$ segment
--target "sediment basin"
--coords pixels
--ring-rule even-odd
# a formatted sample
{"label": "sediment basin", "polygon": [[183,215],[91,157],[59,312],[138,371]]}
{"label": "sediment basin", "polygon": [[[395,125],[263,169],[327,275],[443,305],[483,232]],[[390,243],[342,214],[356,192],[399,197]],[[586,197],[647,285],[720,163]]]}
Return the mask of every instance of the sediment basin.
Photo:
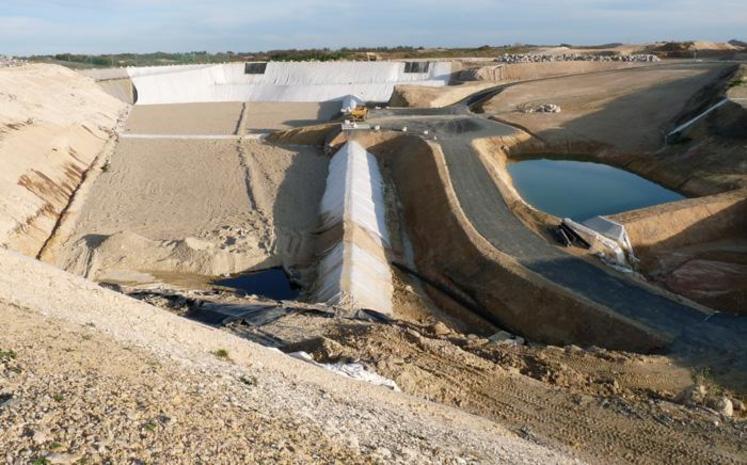
{"label": "sediment basin", "polygon": [[536,208],[561,218],[570,218],[577,221],[583,221],[598,215],[609,215],[684,199],[684,196],[627,171],[600,163],[542,158],[509,163],[507,168],[514,185],[524,200]]}

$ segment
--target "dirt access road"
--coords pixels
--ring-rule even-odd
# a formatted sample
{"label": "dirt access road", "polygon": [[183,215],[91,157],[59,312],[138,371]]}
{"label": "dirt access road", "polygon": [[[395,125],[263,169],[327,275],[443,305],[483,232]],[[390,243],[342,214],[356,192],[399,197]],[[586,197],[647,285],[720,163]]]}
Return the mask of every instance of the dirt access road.
{"label": "dirt access road", "polygon": [[[747,371],[747,361],[738,355],[747,351],[747,318],[738,318],[717,314],[710,317],[693,306],[671,299],[626,276],[608,271],[581,258],[571,255],[540,237],[517,218],[507,205],[472,145],[472,141],[481,138],[512,135],[516,129],[473,112],[473,108],[514,83],[481,91],[451,106],[439,109],[399,109],[373,110],[370,115],[370,123],[379,125],[384,129],[398,130],[407,125],[408,132],[421,134],[427,130],[429,139],[435,137],[442,148],[456,196],[466,216],[479,233],[497,249],[516,258],[521,264],[545,278],[562,286],[615,312],[671,336],[674,341],[671,348],[675,357],[680,359],[688,366],[710,365],[716,362],[733,370]],[[640,72],[643,68],[635,68],[627,72]],[[665,66],[688,66],[684,65],[660,65]]]}

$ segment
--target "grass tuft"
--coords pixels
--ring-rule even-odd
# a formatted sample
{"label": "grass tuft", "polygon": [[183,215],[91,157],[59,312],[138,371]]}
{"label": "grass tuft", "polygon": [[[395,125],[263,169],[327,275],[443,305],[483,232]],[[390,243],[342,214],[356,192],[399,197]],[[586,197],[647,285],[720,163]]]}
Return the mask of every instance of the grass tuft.
{"label": "grass tuft", "polygon": [[6,350],[0,349],[0,361],[3,361],[16,359],[17,355],[15,351],[11,350]]}
{"label": "grass tuft", "polygon": [[211,353],[218,358],[225,360],[230,360],[230,358],[229,354],[227,350],[221,348],[216,350]]}
{"label": "grass tuft", "polygon": [[239,379],[242,383],[248,386],[254,386],[258,383],[256,377],[252,376],[244,376],[242,375]]}

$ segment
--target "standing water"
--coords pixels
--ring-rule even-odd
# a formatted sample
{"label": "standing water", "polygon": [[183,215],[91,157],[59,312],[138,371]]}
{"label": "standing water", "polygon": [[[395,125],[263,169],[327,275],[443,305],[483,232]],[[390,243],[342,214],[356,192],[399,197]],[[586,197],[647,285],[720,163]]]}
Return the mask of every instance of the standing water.
{"label": "standing water", "polygon": [[213,281],[213,284],[235,289],[243,293],[257,295],[277,300],[291,300],[297,298],[299,294],[299,289],[292,284],[288,276],[282,268],[269,268],[269,269],[244,273],[227,278]]}
{"label": "standing water", "polygon": [[600,163],[545,159],[536,159],[509,163],[508,169],[516,188],[524,200],[536,208],[561,218],[567,217],[577,221],[582,221],[598,215],[609,215],[631,210],[683,199],[682,195],[667,189],[632,173]]}

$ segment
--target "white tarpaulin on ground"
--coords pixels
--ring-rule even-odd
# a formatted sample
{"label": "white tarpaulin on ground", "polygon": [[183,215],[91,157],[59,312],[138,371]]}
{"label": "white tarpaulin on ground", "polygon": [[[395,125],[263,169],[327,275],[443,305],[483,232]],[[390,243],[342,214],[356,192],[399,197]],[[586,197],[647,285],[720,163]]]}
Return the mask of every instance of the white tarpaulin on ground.
{"label": "white tarpaulin on ground", "polygon": [[391,313],[391,302],[393,290],[391,271],[385,256],[389,241],[386,227],[383,183],[376,159],[357,143],[352,141],[345,144],[333,157],[330,164],[326,188],[321,204],[321,231],[332,231],[340,227],[338,242],[323,252],[318,269],[318,276],[313,294],[316,300],[332,304],[347,305],[356,308],[369,308],[384,313]]}
{"label": "white tarpaulin on ground", "polygon": [[290,356],[326,369],[342,376],[370,383],[375,385],[384,386],[389,388],[396,392],[401,392],[395,381],[384,377],[374,372],[367,370],[361,363],[347,363],[339,362],[332,364],[325,364],[316,362],[311,355],[306,352],[301,351],[287,354]]}
{"label": "white tarpaulin on ground", "polygon": [[202,65],[140,67],[126,68],[138,93],[138,104],[156,104],[233,101],[264,101],[317,102],[341,100],[347,96],[355,96],[363,101],[374,102],[387,102],[390,98],[396,84],[414,84],[430,86],[441,86],[447,84],[451,75],[451,62],[432,62],[425,72],[405,72],[405,62],[269,62],[262,74],[245,74],[245,63]]}

